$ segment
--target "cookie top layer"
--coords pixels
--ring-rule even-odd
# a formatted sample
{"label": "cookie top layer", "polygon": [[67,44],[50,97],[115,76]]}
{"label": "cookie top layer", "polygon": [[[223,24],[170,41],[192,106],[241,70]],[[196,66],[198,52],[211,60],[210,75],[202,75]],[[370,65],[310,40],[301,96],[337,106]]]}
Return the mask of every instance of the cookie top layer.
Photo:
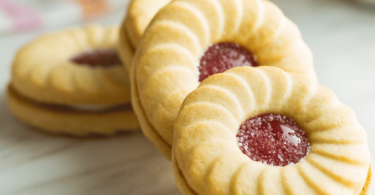
{"label": "cookie top layer", "polygon": [[[340,102],[331,90],[313,83],[300,74],[287,73],[278,68],[268,67],[251,68],[247,67],[240,67],[210,77],[201,83],[199,87],[187,96],[181,107],[175,126],[174,133],[173,155],[175,171],[179,171],[189,189],[199,195],[212,194],[220,195],[229,194],[317,194],[358,195],[362,190],[368,174],[370,163],[370,153],[367,143],[367,134],[357,120],[353,111],[347,106]],[[311,145],[311,151],[305,159],[296,164],[283,167],[266,165],[252,160],[241,151],[237,143],[236,135],[242,123],[249,118],[266,113],[281,114],[293,119],[305,132]]]}
{"label": "cookie top layer", "polygon": [[43,103],[71,105],[122,104],[130,101],[130,89],[128,76],[125,70],[122,66],[113,66],[107,67],[78,65],[71,59],[87,52],[106,50],[114,51],[117,50],[119,27],[110,27],[106,28],[94,25],[83,28],[74,28],[48,34],[40,37],[23,47],[17,54],[14,60],[12,68],[12,79],[11,84],[17,92],[26,97]]}
{"label": "cookie top layer", "polygon": [[172,1],[173,0],[133,0],[129,6],[127,15],[123,25],[125,28],[131,42],[133,48],[136,48],[139,43],[142,36],[147,27],[153,18],[160,9]]}
{"label": "cookie top layer", "polygon": [[316,82],[316,77],[313,67],[313,58],[309,48],[305,44],[296,25],[289,20],[275,5],[268,1],[254,0],[175,0],[159,11],[146,31],[134,57],[131,83],[134,97],[132,100],[135,111],[142,122],[142,128],[165,155],[170,159],[170,150],[172,143],[173,125],[182,102],[186,95],[196,88],[199,84],[198,79],[198,69],[199,61],[204,52],[213,44],[223,42],[232,42],[240,45],[255,55],[260,66],[271,66],[278,67],[288,72],[302,73]]}

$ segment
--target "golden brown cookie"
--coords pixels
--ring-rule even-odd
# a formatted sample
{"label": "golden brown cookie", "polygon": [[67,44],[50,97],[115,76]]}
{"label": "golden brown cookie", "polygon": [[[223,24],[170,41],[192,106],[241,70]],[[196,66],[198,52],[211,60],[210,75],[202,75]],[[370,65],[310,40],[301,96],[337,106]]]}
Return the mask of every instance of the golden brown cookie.
{"label": "golden brown cookie", "polygon": [[119,130],[138,130],[137,122],[130,105],[130,89],[128,76],[117,53],[119,27],[113,27],[105,28],[94,24],[86,27],[69,29],[41,36],[22,48],[15,57],[12,68],[12,79],[8,91],[9,106],[14,115],[26,123],[49,131],[77,135],[83,135],[91,133],[112,134]]}
{"label": "golden brown cookie", "polygon": [[[278,68],[268,67],[251,68],[247,67],[240,67],[210,77],[201,83],[199,87],[187,96],[183,103],[175,124],[173,148],[173,163],[177,184],[181,192],[186,195],[190,194],[203,195],[213,194],[218,195],[233,194],[323,194],[352,195],[367,194],[371,182],[370,153],[367,143],[367,133],[358,122],[352,109],[340,102],[332,91],[308,80],[304,75],[285,72]],[[293,149],[294,145],[302,148],[304,140],[309,143],[306,152],[297,161],[293,161],[294,157],[298,155],[299,149]],[[273,136],[277,130],[273,122],[278,120],[283,122],[279,138]],[[284,141],[280,145],[274,148],[279,139]],[[263,146],[258,140],[265,141]],[[302,132],[297,136],[300,127]],[[290,161],[285,164],[278,164],[286,161]],[[247,133],[240,130],[246,128]],[[284,156],[289,152],[292,156]],[[273,118],[264,118],[269,115]],[[248,139],[247,143],[242,141]],[[276,154],[276,158],[271,157]]]}
{"label": "golden brown cookie", "polygon": [[[172,2],[159,11],[146,31],[138,47],[131,67],[132,103],[135,111],[140,121],[143,132],[159,149],[170,160],[173,132],[173,125],[182,102],[187,95],[198,86],[202,74],[222,72],[222,68],[210,67],[205,71],[201,68],[209,61],[219,64],[212,55],[208,55],[209,51],[220,59],[235,56],[232,66],[250,64],[256,66],[274,66],[289,72],[303,73],[316,83],[316,76],[313,67],[313,58],[309,48],[305,44],[296,25],[289,20],[275,5],[268,1],[254,0],[238,0],[234,1],[222,0],[177,0]],[[224,68],[228,62],[224,62]]]}

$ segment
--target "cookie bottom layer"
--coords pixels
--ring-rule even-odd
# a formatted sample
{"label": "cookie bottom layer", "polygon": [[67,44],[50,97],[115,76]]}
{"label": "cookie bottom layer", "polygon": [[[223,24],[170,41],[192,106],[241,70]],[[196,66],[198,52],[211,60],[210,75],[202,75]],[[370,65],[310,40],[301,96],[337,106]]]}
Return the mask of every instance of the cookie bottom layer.
{"label": "cookie bottom layer", "polygon": [[[178,165],[176,160],[172,154],[173,171],[177,187],[183,195],[199,195],[192,189],[191,189],[183,175]],[[370,165],[368,173],[365,184],[364,185],[360,194],[358,195],[369,195],[369,193],[372,181],[372,170],[371,165]]]}
{"label": "cookie bottom layer", "polygon": [[151,124],[150,124],[144,111],[141,105],[141,103],[138,97],[139,97],[137,87],[135,83],[134,76],[134,69],[135,68],[131,67],[133,69],[132,72],[133,74],[130,74],[130,78],[132,79],[131,88],[132,105],[134,110],[137,115],[138,119],[140,123],[141,129],[143,133],[158,149],[164,156],[167,160],[171,160],[172,150],[172,146],[164,140]]}
{"label": "cookie bottom layer", "polygon": [[72,112],[66,112],[58,111],[39,106],[39,105],[18,94],[8,85],[7,94],[7,101],[9,109],[14,116],[26,124],[36,127],[48,132],[66,134],[76,136],[86,136],[91,134],[108,135],[112,135],[119,131],[135,131],[139,129],[139,124],[137,118],[132,110],[126,110],[122,111],[120,110],[105,112],[78,112],[80,111]]}
{"label": "cookie bottom layer", "polygon": [[[143,133],[150,141],[154,143],[162,154],[169,160],[171,160],[171,149],[172,149],[171,145],[161,138],[161,137],[148,121],[146,116],[143,110],[139,100],[137,91],[136,86],[133,82],[131,82],[132,87],[131,88],[131,96],[133,109],[137,116]],[[132,67],[131,60],[127,60],[133,58],[134,52],[129,43],[129,39],[126,31],[126,27],[127,26],[123,25],[120,32],[120,43],[118,49],[121,58],[124,64],[129,76],[130,80],[134,81],[134,68]]]}

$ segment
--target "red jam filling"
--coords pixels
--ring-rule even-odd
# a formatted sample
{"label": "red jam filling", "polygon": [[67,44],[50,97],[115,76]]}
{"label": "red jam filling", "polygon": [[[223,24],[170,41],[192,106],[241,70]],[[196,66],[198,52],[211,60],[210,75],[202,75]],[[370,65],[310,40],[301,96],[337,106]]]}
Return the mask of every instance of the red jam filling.
{"label": "red jam filling", "polygon": [[277,114],[263,114],[247,120],[242,124],[237,134],[237,141],[242,152],[252,160],[275,166],[286,166],[291,164],[295,164],[302,160],[308,153],[310,149],[310,144],[304,130],[303,131],[294,120],[283,115]]}
{"label": "red jam filling", "polygon": [[200,73],[199,78],[199,82],[201,82],[210,76],[217,73],[221,73],[227,70],[235,67],[244,66],[252,66],[254,67],[258,65],[254,56],[246,49],[238,44],[234,43],[224,42],[225,43],[220,43],[212,45],[204,54],[200,61],[199,71]]}
{"label": "red jam filling", "polygon": [[113,50],[94,50],[96,51],[87,52],[79,55],[73,58],[71,61],[77,64],[82,65],[86,65],[94,67],[109,67],[117,65],[121,65],[122,63],[119,57],[117,52]]}

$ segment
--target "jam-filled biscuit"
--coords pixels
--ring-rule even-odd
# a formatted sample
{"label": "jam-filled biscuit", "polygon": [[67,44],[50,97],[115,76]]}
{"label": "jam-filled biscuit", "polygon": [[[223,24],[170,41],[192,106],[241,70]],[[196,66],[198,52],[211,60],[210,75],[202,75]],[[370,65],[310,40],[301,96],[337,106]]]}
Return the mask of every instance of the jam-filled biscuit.
{"label": "jam-filled biscuit", "polygon": [[130,93],[129,78],[118,56],[117,51],[119,28],[113,27],[106,28],[94,25],[83,28],[74,28],[41,36],[25,46],[17,54],[12,65],[12,79],[8,89],[8,101],[11,112],[18,118],[26,123],[52,132],[79,135],[85,135],[93,133],[106,134],[113,134],[119,130],[138,130],[137,120],[130,105]]}
{"label": "jam-filled biscuit", "polygon": [[187,96],[183,103],[175,124],[173,150],[173,161],[174,171],[178,187],[184,195],[200,195],[271,194],[275,195],[308,194],[355,195],[367,194],[371,183],[370,152],[367,143],[367,133],[358,122],[352,109],[340,102],[332,91],[308,80],[302,74],[288,73],[278,68],[270,67],[251,68],[247,67],[238,67],[210,77],[201,83],[199,87]]}
{"label": "jam-filled biscuit", "polygon": [[259,0],[175,0],[160,10],[145,32],[135,54],[130,72],[133,108],[137,115],[144,133],[159,149],[170,160],[174,123],[182,102],[188,93],[195,89],[199,83],[209,76],[237,66],[271,66],[278,67],[288,72],[294,72],[304,74],[316,83],[316,75],[313,69],[313,58],[310,50],[305,44],[297,27],[271,2]]}

